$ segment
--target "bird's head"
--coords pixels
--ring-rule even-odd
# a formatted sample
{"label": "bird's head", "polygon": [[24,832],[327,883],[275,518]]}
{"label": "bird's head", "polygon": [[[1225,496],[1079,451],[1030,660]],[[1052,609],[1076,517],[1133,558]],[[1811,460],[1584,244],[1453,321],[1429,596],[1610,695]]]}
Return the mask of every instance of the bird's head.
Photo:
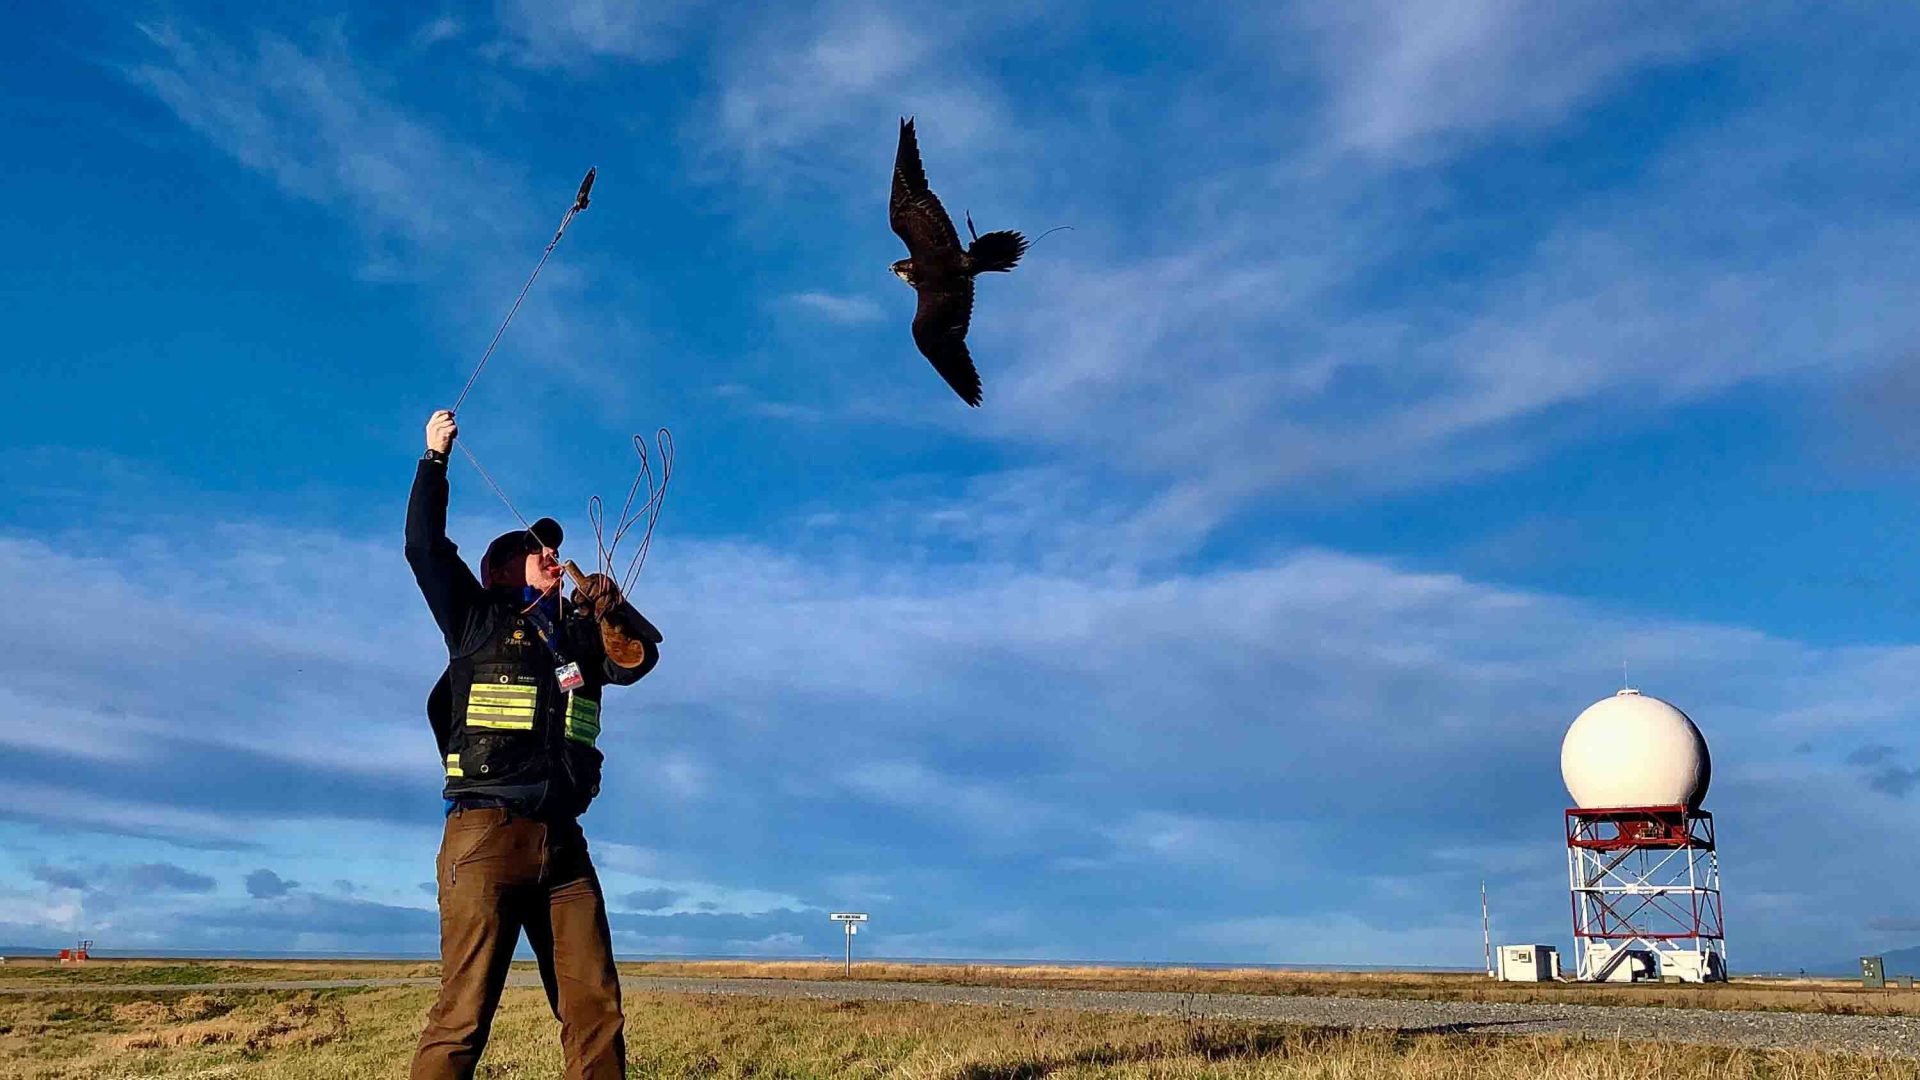
{"label": "bird's head", "polygon": [[914,284],[912,258],[897,260],[889,266],[891,271],[903,281],[910,285]]}

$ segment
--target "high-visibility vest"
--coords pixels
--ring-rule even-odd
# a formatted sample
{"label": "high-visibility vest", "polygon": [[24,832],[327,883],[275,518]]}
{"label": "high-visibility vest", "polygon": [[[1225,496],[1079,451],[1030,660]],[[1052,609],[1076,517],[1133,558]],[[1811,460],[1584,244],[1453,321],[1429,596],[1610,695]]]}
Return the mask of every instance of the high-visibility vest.
{"label": "high-visibility vest", "polygon": [[575,639],[583,643],[579,659],[587,683],[574,691],[560,689],[555,654],[542,644],[534,623],[512,602],[498,602],[492,608],[493,631],[479,650],[450,662],[446,676],[448,707],[442,751],[445,768],[444,796],[483,795],[507,799],[531,813],[570,815],[582,812],[599,791],[603,754],[594,746],[599,733],[602,683],[597,668],[600,655],[585,643],[598,637],[578,632],[571,615],[562,621],[563,650]]}

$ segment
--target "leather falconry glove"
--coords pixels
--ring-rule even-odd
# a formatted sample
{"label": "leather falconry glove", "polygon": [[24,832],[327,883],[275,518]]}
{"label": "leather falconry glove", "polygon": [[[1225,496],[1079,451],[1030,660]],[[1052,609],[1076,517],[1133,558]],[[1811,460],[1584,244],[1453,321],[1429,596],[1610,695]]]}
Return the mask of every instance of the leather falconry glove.
{"label": "leather falconry glove", "polygon": [[602,619],[624,600],[618,587],[608,575],[595,573],[576,581],[573,599],[576,606],[588,612],[596,619]]}
{"label": "leather falconry glove", "polygon": [[603,574],[584,575],[575,564],[570,561],[564,565],[575,586],[574,603],[598,620],[605,654],[620,667],[638,667],[646,662],[648,645],[656,645],[663,641],[663,635],[630,604],[625,601],[613,579]]}

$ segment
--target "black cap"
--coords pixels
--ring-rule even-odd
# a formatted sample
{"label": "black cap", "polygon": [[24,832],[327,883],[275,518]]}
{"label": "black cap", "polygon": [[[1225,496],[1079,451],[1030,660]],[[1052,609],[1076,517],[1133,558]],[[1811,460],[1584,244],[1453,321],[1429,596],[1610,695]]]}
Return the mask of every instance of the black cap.
{"label": "black cap", "polygon": [[535,553],[543,547],[558,550],[564,535],[561,525],[552,518],[544,517],[534,522],[528,529],[521,529],[502,534],[490,543],[481,559],[480,574],[483,585],[491,586],[493,569],[512,559]]}
{"label": "black cap", "polygon": [[534,522],[528,531],[545,547],[557,550],[561,546],[564,534],[561,525],[555,520],[549,517],[543,517]]}

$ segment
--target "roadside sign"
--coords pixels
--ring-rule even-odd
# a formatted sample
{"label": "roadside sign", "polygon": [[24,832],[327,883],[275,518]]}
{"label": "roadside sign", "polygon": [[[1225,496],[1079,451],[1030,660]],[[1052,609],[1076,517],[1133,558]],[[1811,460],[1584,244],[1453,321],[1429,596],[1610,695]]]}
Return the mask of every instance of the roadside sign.
{"label": "roadside sign", "polygon": [[858,925],[869,921],[868,913],[838,912],[830,914],[830,919],[843,925],[845,932],[845,949],[844,972],[850,976],[851,970],[851,948],[852,940],[858,930]]}

